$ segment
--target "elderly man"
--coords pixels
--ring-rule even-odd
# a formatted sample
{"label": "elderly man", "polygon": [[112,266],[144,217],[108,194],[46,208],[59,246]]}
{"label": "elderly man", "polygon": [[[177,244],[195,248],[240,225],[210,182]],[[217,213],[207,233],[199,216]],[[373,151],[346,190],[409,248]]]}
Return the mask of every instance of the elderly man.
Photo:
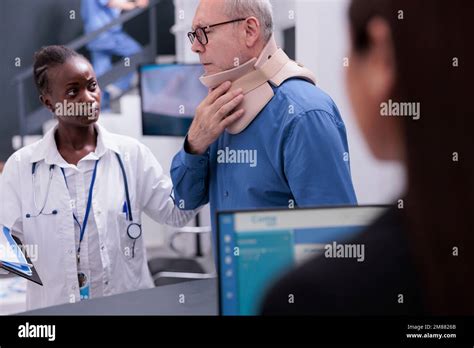
{"label": "elderly man", "polygon": [[171,174],[174,185],[174,197],[181,209],[193,209],[210,201],[213,228],[216,210],[245,209],[267,207],[284,207],[356,204],[356,197],[351,180],[347,141],[345,127],[338,110],[331,98],[312,83],[311,73],[294,62],[290,62],[282,50],[278,50],[272,33],[273,29],[272,8],[269,0],[201,0],[193,21],[193,32],[189,33],[193,51],[198,53],[206,74],[200,79],[211,91],[198,107],[182,149],[173,159]]}

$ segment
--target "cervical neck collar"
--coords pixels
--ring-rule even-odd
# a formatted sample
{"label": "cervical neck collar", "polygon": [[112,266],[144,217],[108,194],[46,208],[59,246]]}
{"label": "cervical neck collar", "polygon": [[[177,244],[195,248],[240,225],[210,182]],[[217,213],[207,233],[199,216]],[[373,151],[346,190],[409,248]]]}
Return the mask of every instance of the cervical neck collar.
{"label": "cervical neck collar", "polygon": [[270,85],[277,87],[290,78],[301,78],[313,84],[317,84],[313,73],[309,70],[301,65],[289,59],[289,58],[282,49],[278,49],[273,35],[258,58],[253,58],[244,64],[232,69],[211,75],[201,77],[200,80],[206,87],[213,89],[217,87],[225,81],[232,81],[231,91],[242,88],[244,96],[243,102],[237,107],[245,110],[244,115],[240,117],[237,121],[231,124],[226,130],[229,134],[237,134],[241,132],[251,123],[274,96],[274,92]]}

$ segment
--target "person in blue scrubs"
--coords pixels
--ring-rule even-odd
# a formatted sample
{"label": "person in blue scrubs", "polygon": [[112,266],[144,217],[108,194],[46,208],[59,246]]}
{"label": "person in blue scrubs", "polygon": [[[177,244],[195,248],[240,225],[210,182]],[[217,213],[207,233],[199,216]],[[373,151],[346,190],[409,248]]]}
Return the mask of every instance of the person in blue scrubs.
{"label": "person in blue scrubs", "polygon": [[[215,211],[272,207],[296,207],[326,205],[356,205],[357,201],[351,179],[348,144],[345,127],[336,105],[328,95],[310,83],[300,79],[290,79],[278,87],[273,87],[274,97],[243,132],[235,135],[227,133],[224,129],[242,115],[242,110],[236,109],[243,97],[240,91],[226,93],[231,84],[227,82],[216,88],[198,107],[183,147],[174,157],[171,170],[175,200],[182,209],[193,209],[210,202],[212,224],[215,237]],[[232,68],[235,56],[242,62],[258,56],[272,35],[272,15],[270,3],[266,1],[248,2],[247,19],[238,23],[213,27],[207,33],[208,41],[205,45],[196,38],[191,49],[199,55],[206,74],[212,74]],[[231,5],[232,1],[215,3],[211,0],[201,0],[193,22],[193,29],[242,17]],[[255,163],[223,163],[219,158],[219,151],[248,150],[257,155]]]}
{"label": "person in blue scrubs", "polygon": [[[123,32],[122,25],[118,25],[103,33],[87,45],[91,55],[91,60],[97,76],[101,76],[112,68],[112,56],[127,57],[133,56],[141,50],[140,44],[130,36]],[[81,5],[81,13],[84,23],[84,27],[85,33],[91,33],[103,27],[119,17],[122,10],[131,10],[140,7],[146,7],[148,4],[148,0],[125,1],[121,0],[82,0]],[[116,94],[118,94],[129,89],[134,75],[131,73],[117,81],[114,85]]]}

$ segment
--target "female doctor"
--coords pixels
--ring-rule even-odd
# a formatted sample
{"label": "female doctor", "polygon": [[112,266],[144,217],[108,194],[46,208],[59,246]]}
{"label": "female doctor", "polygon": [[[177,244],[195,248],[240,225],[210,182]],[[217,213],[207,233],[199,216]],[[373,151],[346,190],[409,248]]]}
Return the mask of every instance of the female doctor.
{"label": "female doctor", "polygon": [[25,245],[37,247],[37,259],[32,261],[43,283],[43,287],[28,281],[27,290],[27,310],[152,287],[153,283],[147,265],[140,220],[142,211],[159,223],[181,227],[194,217],[196,212],[181,210],[173,203],[171,179],[163,174],[162,168],[148,148],[132,138],[110,133],[96,123],[100,112],[101,94],[93,68],[86,58],[63,46],[48,46],[35,53],[34,76],[42,104],[54,113],[59,123],[39,141],[16,152],[8,160],[3,171],[0,204],[0,223],[10,229]]}

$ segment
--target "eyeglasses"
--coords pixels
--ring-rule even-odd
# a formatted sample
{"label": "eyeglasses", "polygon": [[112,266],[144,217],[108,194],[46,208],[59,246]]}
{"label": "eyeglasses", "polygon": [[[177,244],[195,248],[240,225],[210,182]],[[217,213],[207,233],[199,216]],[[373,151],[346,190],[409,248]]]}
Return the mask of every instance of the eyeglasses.
{"label": "eyeglasses", "polygon": [[194,32],[190,32],[187,34],[189,39],[192,45],[194,43],[195,37],[202,45],[206,45],[208,43],[208,39],[206,31],[207,30],[213,27],[236,22],[246,20],[246,18],[239,18],[241,19],[237,19],[220,23],[215,24],[206,26],[204,27],[198,27]]}

